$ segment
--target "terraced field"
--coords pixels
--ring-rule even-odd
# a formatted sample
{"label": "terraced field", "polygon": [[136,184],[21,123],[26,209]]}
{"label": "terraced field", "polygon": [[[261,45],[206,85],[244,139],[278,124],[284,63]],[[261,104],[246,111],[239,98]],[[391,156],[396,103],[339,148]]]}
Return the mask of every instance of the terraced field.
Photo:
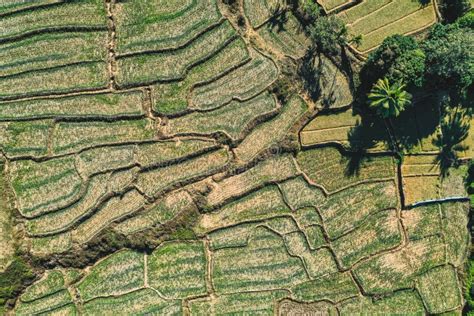
{"label": "terraced field", "polygon": [[317,0],[329,14],[335,14],[345,22],[348,27],[350,33],[355,36],[362,35],[362,44],[353,48],[365,55],[382,43],[385,37],[395,34],[415,34],[421,32],[435,23],[438,19],[437,10],[435,0],[425,1],[387,0]]}
{"label": "terraced field", "polygon": [[[221,0],[120,0],[34,1],[0,0],[0,275],[18,258],[26,259],[36,277],[22,287],[16,298],[4,299],[0,277],[0,300],[12,315],[186,315],[427,314],[461,312],[464,302],[461,279],[470,244],[462,177],[456,172],[441,180],[431,157],[437,150],[420,143],[421,151],[397,165],[386,127],[380,124],[361,131],[359,117],[348,108],[354,100],[347,76],[331,59],[321,56],[316,62],[320,73],[321,99],[312,103],[305,92],[296,89],[285,99],[274,92],[284,75],[288,60],[303,57],[310,42],[299,30],[299,19],[290,13],[281,32],[271,25],[272,14],[283,1],[244,0],[235,17]],[[434,21],[433,2],[422,8],[410,1],[326,1],[321,1],[325,9],[344,18],[353,34],[365,34],[360,50],[366,52],[377,46],[381,39],[393,31],[408,33],[423,28]],[[368,135],[377,135],[376,141],[366,146]],[[361,147],[367,149],[363,158],[356,156]]]}

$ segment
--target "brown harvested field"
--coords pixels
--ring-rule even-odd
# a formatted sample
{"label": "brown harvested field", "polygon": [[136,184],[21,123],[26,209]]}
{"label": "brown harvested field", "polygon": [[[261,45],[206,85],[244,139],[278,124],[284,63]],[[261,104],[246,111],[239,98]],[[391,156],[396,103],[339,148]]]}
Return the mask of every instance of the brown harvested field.
{"label": "brown harvested field", "polygon": [[439,194],[439,188],[440,184],[438,175],[433,175],[431,176],[407,176],[403,178],[403,188],[405,196],[405,204],[408,205],[419,202],[429,200],[434,200],[438,198]]}

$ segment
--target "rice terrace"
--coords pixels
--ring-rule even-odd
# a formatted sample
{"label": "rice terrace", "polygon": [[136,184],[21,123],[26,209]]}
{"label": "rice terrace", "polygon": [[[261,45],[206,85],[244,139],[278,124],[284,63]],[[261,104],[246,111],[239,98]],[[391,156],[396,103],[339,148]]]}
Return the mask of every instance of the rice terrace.
{"label": "rice terrace", "polygon": [[0,0],[0,315],[474,315],[474,257],[472,240],[474,197],[474,0]]}

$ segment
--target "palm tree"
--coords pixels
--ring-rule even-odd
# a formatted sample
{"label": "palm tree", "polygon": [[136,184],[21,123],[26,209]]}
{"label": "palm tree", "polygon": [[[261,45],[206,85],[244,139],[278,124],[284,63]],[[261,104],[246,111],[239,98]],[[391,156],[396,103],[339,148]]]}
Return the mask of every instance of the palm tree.
{"label": "palm tree", "polygon": [[410,104],[411,95],[404,90],[405,85],[401,83],[390,84],[387,78],[379,79],[372,89],[370,93],[368,94],[369,104],[370,107],[376,109],[377,111],[383,118],[396,117],[404,110],[406,106]]}

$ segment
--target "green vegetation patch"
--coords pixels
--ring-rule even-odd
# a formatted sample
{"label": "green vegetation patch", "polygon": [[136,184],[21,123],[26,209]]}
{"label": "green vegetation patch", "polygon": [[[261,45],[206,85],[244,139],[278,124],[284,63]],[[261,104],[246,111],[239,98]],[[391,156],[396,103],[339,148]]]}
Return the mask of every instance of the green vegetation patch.
{"label": "green vegetation patch", "polygon": [[277,302],[288,295],[287,291],[278,290],[276,291],[268,291],[245,293],[239,293],[224,295],[208,300],[194,300],[190,302],[190,311],[191,315],[209,315],[214,313],[219,314],[241,314],[264,315],[275,315],[275,307]]}
{"label": "green vegetation patch", "polygon": [[156,249],[148,258],[148,281],[151,287],[155,288],[166,297],[175,298],[185,298],[191,296],[205,295],[207,293],[206,280],[206,260],[204,244],[200,242],[170,242],[163,245]]}
{"label": "green vegetation patch", "polygon": [[165,300],[156,292],[150,289],[142,289],[127,294],[115,297],[98,298],[84,304],[83,311],[83,315],[95,315],[100,314],[115,315],[124,314],[147,315],[153,314],[158,315],[182,315],[182,305],[181,301],[175,300]]}
{"label": "green vegetation patch", "polygon": [[456,272],[452,266],[447,265],[445,266],[437,267],[424,274],[418,279],[417,288],[427,308],[428,312],[433,314],[445,312],[456,309],[462,305],[462,298]]}
{"label": "green vegetation patch", "polygon": [[258,34],[268,43],[286,55],[292,56],[294,58],[300,58],[304,56],[305,52],[309,45],[309,40],[301,30],[299,22],[292,13],[288,12],[285,15],[285,19],[283,26],[277,25],[270,23],[266,24],[258,30]]}
{"label": "green vegetation patch", "polygon": [[397,291],[391,295],[376,299],[365,297],[360,297],[354,298],[342,303],[340,308],[341,314],[346,314],[350,315],[359,314],[390,314],[420,316],[425,315],[425,310],[422,302],[416,291],[410,290],[403,291]]}
{"label": "green vegetation patch", "polygon": [[52,126],[52,122],[48,120],[43,121],[27,122],[0,122],[0,147],[8,157],[32,156],[34,157],[43,156],[47,154],[48,139],[51,126]]}
{"label": "green vegetation patch", "polygon": [[[106,17],[105,6],[103,2],[99,0],[86,0],[82,1],[63,2],[59,5],[43,6],[34,10],[34,14],[28,10],[21,11],[15,14],[10,14],[3,17],[0,22],[0,38],[10,38],[36,32],[40,33],[50,29],[75,28],[98,29],[106,29]],[[20,1],[26,4],[32,1]]]}
{"label": "green vegetation patch", "polygon": [[123,250],[108,257],[101,261],[91,269],[89,273],[78,283],[77,288],[83,300],[88,301],[97,297],[114,295],[116,296],[144,286],[144,255],[137,252],[127,250]]}
{"label": "green vegetation patch", "polygon": [[47,272],[43,278],[35,283],[31,286],[21,295],[20,300],[23,302],[30,302],[39,299],[43,297],[57,292],[61,290],[65,289],[65,282],[63,274],[60,270],[52,270]]}
{"label": "green vegetation patch", "polygon": [[142,93],[138,92],[129,92],[126,93],[86,95],[56,98],[39,99],[16,102],[3,103],[0,109],[0,120],[29,119],[67,117],[87,117],[91,118],[102,117],[127,116],[138,116],[143,114],[142,106]]}
{"label": "green vegetation patch", "polygon": [[224,48],[228,42],[232,40],[235,35],[235,31],[228,22],[224,22],[219,26],[201,35],[188,45],[180,49],[171,51],[157,52],[120,57],[117,61],[119,71],[117,75],[117,83],[121,86],[135,85],[163,81],[175,80],[183,78],[190,69],[206,59],[214,55],[218,51]]}
{"label": "green vegetation patch", "polygon": [[445,203],[441,204],[441,210],[443,226],[443,232],[446,238],[447,250],[447,260],[453,265],[457,267],[462,267],[469,255],[469,246],[471,238],[469,228],[469,204],[466,202],[455,202],[451,203]]}
{"label": "green vegetation patch", "polygon": [[6,268],[13,258],[15,250],[15,245],[13,235],[13,196],[6,175],[4,161],[0,160],[0,243],[2,246],[0,252],[0,274]]}
{"label": "green vegetation patch", "polygon": [[105,88],[108,82],[107,68],[105,61],[93,61],[89,62],[83,62],[61,67],[40,70],[32,72],[26,72],[13,76],[0,78],[0,100],[40,95],[44,95],[64,93]]}
{"label": "green vegetation patch", "polygon": [[195,158],[190,159],[170,165],[157,168],[153,170],[140,173],[137,181],[137,185],[143,192],[149,196],[153,196],[161,191],[191,180],[194,178],[199,178],[217,171],[226,165],[230,159],[229,154],[225,149],[221,149],[212,152],[200,155]]}
{"label": "green vegetation patch", "polygon": [[17,296],[25,283],[30,282],[35,278],[35,276],[29,265],[22,259],[18,257],[14,257],[10,263],[2,273],[0,273],[0,305],[4,305],[5,302],[9,299],[11,299]]}
{"label": "green vegetation patch", "polygon": [[338,14],[339,17],[348,25],[349,33],[355,36],[362,35],[362,44],[356,48],[360,51],[366,53],[379,45],[387,37],[394,34],[406,34],[422,30],[430,26],[435,23],[437,19],[433,2],[429,1],[427,5],[423,6],[419,1],[411,1],[397,0],[393,1],[386,0],[382,1],[364,1]]}
{"label": "green vegetation patch", "polygon": [[21,302],[17,305],[15,309],[15,313],[22,315],[28,315],[39,314],[43,313],[52,312],[57,309],[72,303],[72,298],[70,293],[66,290],[62,290],[52,294],[31,302],[25,303]]}
{"label": "green vegetation patch", "polygon": [[282,191],[284,197],[288,204],[294,209],[299,209],[305,207],[319,207],[325,200],[325,196],[322,190],[318,187],[310,185],[302,176],[296,178],[290,179],[278,185]]}
{"label": "green vegetation patch", "polygon": [[95,146],[128,142],[126,143],[138,142],[147,140],[151,140],[155,137],[156,131],[154,124],[151,120],[144,119],[142,120],[134,120],[107,122],[62,122],[57,124],[53,134],[53,143],[52,145],[54,153],[67,153],[76,152],[82,149]]}
{"label": "green vegetation patch", "polygon": [[195,230],[202,233],[212,231],[222,227],[231,226],[243,222],[261,220],[279,215],[287,214],[291,212],[285,204],[279,191],[275,186],[268,186],[260,190],[250,194],[226,205],[220,209],[214,212],[202,215],[202,216]]}
{"label": "green vegetation patch", "polygon": [[191,41],[201,33],[219,21],[221,17],[215,0],[176,0],[163,2],[159,0],[147,0],[145,1],[119,2],[116,6],[116,12],[117,46],[119,54],[179,47]]}
{"label": "green vegetation patch", "polygon": [[281,237],[266,228],[261,227],[256,230],[254,234],[250,239],[247,247],[223,248],[214,252],[213,274],[212,276],[216,293],[232,293],[240,291],[254,291],[279,288],[284,289],[290,286],[307,280],[307,278],[302,261],[298,258],[290,256]]}
{"label": "green vegetation patch", "polygon": [[242,196],[251,191],[262,187],[267,184],[278,182],[285,180],[292,177],[298,173],[292,156],[288,154],[284,154],[279,156],[275,156],[260,162],[253,168],[249,169],[244,172],[217,182],[217,186],[215,186],[207,196],[207,201],[210,206],[219,205],[229,201],[233,198]]}
{"label": "green vegetation patch", "polygon": [[257,28],[263,24],[271,17],[275,10],[278,6],[283,4],[285,2],[278,0],[244,0],[244,10],[245,14],[250,21],[251,25],[255,28]]}
{"label": "green vegetation patch", "polygon": [[418,207],[407,210],[402,211],[402,220],[410,240],[417,240],[422,239],[429,236],[439,234],[442,229],[442,219],[439,204],[431,204],[427,205],[419,206]]}
{"label": "green vegetation patch", "polygon": [[19,210],[23,215],[28,217],[40,215],[69,205],[79,198],[82,185],[82,180],[79,176],[74,166],[74,157],[62,157],[64,158],[53,159],[42,162],[35,162],[31,160],[19,160],[12,163],[9,171],[12,182],[13,189],[16,195]]}
{"label": "green vegetation patch", "polygon": [[187,72],[185,77],[182,81],[161,83],[154,85],[152,89],[153,101],[153,109],[157,112],[168,114],[172,114],[178,112],[182,112],[188,108],[188,96],[194,87],[214,80],[250,60],[249,51],[244,42],[241,38],[237,38],[208,59],[192,68]]}
{"label": "green vegetation patch", "polygon": [[[20,73],[56,67],[61,67],[70,64],[92,61],[106,60],[106,32],[69,32],[67,33],[47,33],[13,42],[0,45],[0,76],[4,77],[9,76],[13,76]],[[54,50],[50,49],[54,46]]]}
{"label": "green vegetation patch", "polygon": [[307,106],[303,100],[300,97],[294,96],[284,105],[279,115],[272,119],[261,124],[250,133],[240,144],[235,150],[238,157],[244,162],[248,162],[255,158],[259,153],[276,145],[285,137],[292,127],[303,115],[307,110]]}

